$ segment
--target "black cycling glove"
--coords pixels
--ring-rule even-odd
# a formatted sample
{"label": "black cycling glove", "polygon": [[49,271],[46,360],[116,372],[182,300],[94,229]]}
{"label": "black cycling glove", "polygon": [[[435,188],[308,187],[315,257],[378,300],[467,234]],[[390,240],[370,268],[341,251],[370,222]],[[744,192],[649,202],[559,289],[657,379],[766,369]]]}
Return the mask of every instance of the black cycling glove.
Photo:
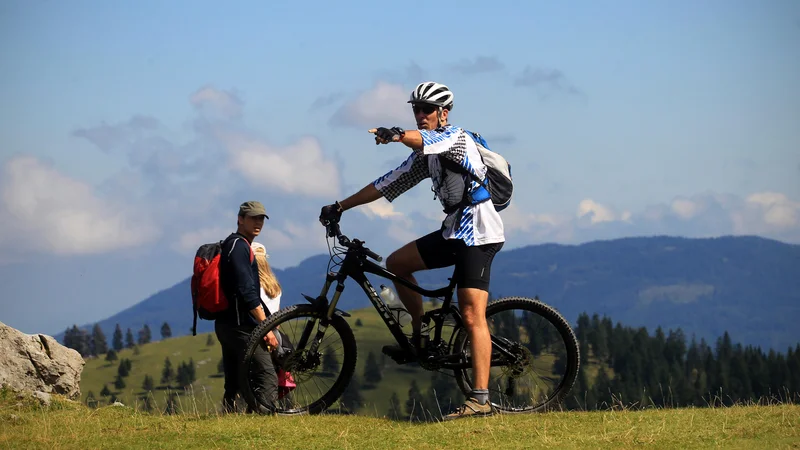
{"label": "black cycling glove", "polygon": [[324,224],[327,222],[338,222],[341,217],[343,210],[341,206],[338,201],[333,204],[322,207],[321,212],[319,218],[320,222]]}
{"label": "black cycling glove", "polygon": [[405,132],[402,128],[398,127],[387,128],[383,127],[378,127],[375,134],[376,138],[376,144],[380,144],[382,140],[388,142],[393,142],[396,136],[397,140],[401,140]]}

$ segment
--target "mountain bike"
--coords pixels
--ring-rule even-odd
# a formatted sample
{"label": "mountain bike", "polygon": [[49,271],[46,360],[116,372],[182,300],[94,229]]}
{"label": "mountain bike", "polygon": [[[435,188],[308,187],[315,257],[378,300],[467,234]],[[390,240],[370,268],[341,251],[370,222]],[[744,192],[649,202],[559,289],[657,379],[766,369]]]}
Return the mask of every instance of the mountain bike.
{"label": "mountain bike", "polygon": [[[308,303],[285,307],[257,326],[251,334],[245,356],[240,383],[242,395],[252,411],[267,414],[318,414],[333,406],[345,391],[355,371],[358,350],[354,334],[347,320],[350,314],[337,308],[348,277],[359,285],[404,353],[396,362],[400,364],[416,364],[428,371],[451,372],[460,390],[466,395],[472,390],[472,369],[469,337],[458,308],[453,299],[456,287],[453,276],[447,286],[437,289],[426,289],[397,276],[378,264],[383,258],[366,247],[363,241],[349,238],[341,233],[338,222],[325,224],[327,238],[333,238],[334,245],[328,244],[331,257],[322,290],[316,298],[302,294]],[[490,400],[498,413],[527,413],[545,411],[555,407],[571,390],[579,370],[579,347],[575,334],[566,320],[553,308],[535,298],[507,297],[490,301],[485,311],[491,335],[492,350],[489,386]],[[412,345],[410,330],[404,330],[398,318],[398,311],[388,307],[367,278],[367,273],[402,284],[426,297],[443,299],[441,306],[425,312],[422,318],[423,335],[427,337],[426,353],[418,355]],[[266,333],[279,328],[291,341],[293,348],[274,358],[275,364],[293,375],[296,389],[279,400],[251,380],[250,371],[256,363],[253,355],[259,347],[264,348]],[[335,291],[329,300],[328,295],[335,282]]]}

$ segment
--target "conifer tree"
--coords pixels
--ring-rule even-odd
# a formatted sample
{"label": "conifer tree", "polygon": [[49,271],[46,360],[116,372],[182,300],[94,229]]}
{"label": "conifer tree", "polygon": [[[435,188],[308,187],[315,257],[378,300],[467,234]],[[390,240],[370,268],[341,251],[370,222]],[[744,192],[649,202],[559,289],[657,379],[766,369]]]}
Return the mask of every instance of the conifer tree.
{"label": "conifer tree", "polygon": [[135,345],[134,337],[131,329],[129,328],[128,327],[126,334],[125,340],[126,344],[126,348],[133,348]]}
{"label": "conifer tree", "polygon": [[120,325],[116,324],[115,330],[113,334],[112,343],[113,348],[117,353],[124,348],[123,343],[123,336]]}
{"label": "conifer tree", "polygon": [[118,367],[118,376],[120,377],[124,377],[128,376],[130,368],[129,367],[127,363],[126,364],[127,359],[123,358],[120,362],[119,366]]}
{"label": "conifer tree", "polygon": [[154,388],[154,382],[153,378],[149,375],[145,375],[142,386],[142,389],[146,392],[152,391]]}
{"label": "conifer tree", "polygon": [[99,324],[95,324],[93,328],[92,334],[93,348],[94,352],[92,353],[96,356],[106,354],[108,350],[108,345],[104,334]]}
{"label": "conifer tree", "polygon": [[117,390],[125,389],[126,385],[123,378],[124,377],[122,377],[118,375],[115,379],[114,385]]}
{"label": "conifer tree", "polygon": [[402,417],[402,409],[400,401],[398,396],[396,392],[393,390],[389,400],[389,417],[393,419],[398,420]]}
{"label": "conifer tree", "polygon": [[164,322],[161,327],[161,333],[162,339],[166,339],[171,337],[172,335],[171,329],[168,323]]}
{"label": "conifer tree", "polygon": [[373,352],[370,351],[367,358],[364,369],[364,377],[365,385],[369,386],[373,386],[380,382],[382,378],[381,369]]}
{"label": "conifer tree", "polygon": [[175,377],[175,373],[170,360],[169,357],[166,357],[164,363],[162,371],[161,382],[162,385],[166,385],[170,383]]}
{"label": "conifer tree", "polygon": [[423,398],[423,404],[426,409],[430,411],[438,411],[443,413],[452,409],[461,400],[461,394],[457,391],[457,387],[452,378],[438,371],[431,372],[431,383],[426,394]]}
{"label": "conifer tree", "polygon": [[145,394],[139,398],[141,407],[142,410],[146,412],[152,412],[154,409],[153,399],[152,396]]}
{"label": "conifer tree", "polygon": [[94,394],[92,390],[88,391],[86,401],[86,405],[91,408],[95,408],[98,406],[98,402]]}
{"label": "conifer tree", "polygon": [[143,324],[145,325],[139,330],[138,335],[138,339],[137,343],[140,345],[144,345],[150,342],[152,337],[150,328],[147,324]]}
{"label": "conifer tree", "polygon": [[405,404],[405,409],[407,416],[413,420],[425,420],[424,400],[416,380],[412,380],[408,393],[408,397]]}
{"label": "conifer tree", "polygon": [[84,330],[78,328],[76,324],[71,327],[66,329],[64,336],[64,346],[76,350],[82,357],[86,357],[92,355],[92,349],[90,345],[91,343],[89,334]]}
{"label": "conifer tree", "polygon": [[326,349],[323,355],[322,368],[322,372],[327,374],[334,375],[338,372],[340,366],[334,350],[333,348],[329,346]]}
{"label": "conifer tree", "polygon": [[361,385],[359,377],[354,373],[349,383],[339,401],[342,406],[348,411],[353,413],[357,411],[361,408],[363,401],[363,397],[361,393]]}

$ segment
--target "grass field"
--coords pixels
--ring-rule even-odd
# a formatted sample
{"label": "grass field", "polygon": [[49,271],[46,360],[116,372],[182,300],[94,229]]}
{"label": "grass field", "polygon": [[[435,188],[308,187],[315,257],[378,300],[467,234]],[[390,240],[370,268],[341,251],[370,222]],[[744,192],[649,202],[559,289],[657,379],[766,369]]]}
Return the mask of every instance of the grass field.
{"label": "grass field", "polygon": [[411,449],[446,448],[635,448],[644,446],[657,449],[712,448],[771,449],[800,448],[800,405],[738,406],[726,408],[654,409],[639,411],[553,412],[547,414],[509,415],[445,422],[414,423],[373,417],[335,415],[283,417],[248,415],[219,415],[200,412],[172,415],[143,413],[130,407],[107,406],[91,409],[79,403],[56,399],[49,408],[40,407],[31,400],[19,398],[8,390],[0,391],[0,448],[11,448],[303,448],[325,449],[330,448],[407,448]]}

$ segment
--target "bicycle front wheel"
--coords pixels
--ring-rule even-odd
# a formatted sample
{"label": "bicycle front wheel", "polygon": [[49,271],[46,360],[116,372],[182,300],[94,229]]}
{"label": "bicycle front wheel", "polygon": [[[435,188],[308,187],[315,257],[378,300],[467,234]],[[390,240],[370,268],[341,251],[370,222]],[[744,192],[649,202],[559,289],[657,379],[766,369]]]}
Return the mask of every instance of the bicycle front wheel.
{"label": "bicycle front wheel", "polygon": [[[296,414],[317,414],[323,412],[336,402],[345,390],[354,373],[357,359],[357,350],[355,338],[346,320],[336,314],[329,320],[325,319],[324,314],[310,305],[294,305],[281,310],[257,326],[251,334],[245,355],[240,381],[241,392],[249,408],[259,413]],[[289,339],[282,347],[293,347],[279,355],[274,350],[271,354],[271,360],[276,371],[282,371],[284,376],[289,375],[294,384],[293,389],[279,386],[277,391],[261,386],[257,374],[264,369],[257,353],[265,351],[264,336],[279,329],[283,339]]]}
{"label": "bicycle front wheel", "polygon": [[[493,338],[492,353],[492,365],[490,369],[488,385],[490,400],[497,411],[504,413],[526,413],[544,411],[553,407],[567,395],[573,386],[579,370],[579,348],[575,334],[565,319],[553,308],[535,299],[519,297],[509,297],[490,302],[486,314],[490,332]],[[462,354],[465,361],[471,361],[472,355],[469,338],[466,330],[461,328],[453,341],[452,354]],[[465,395],[469,395],[474,386],[473,369],[455,369],[456,382]]]}

